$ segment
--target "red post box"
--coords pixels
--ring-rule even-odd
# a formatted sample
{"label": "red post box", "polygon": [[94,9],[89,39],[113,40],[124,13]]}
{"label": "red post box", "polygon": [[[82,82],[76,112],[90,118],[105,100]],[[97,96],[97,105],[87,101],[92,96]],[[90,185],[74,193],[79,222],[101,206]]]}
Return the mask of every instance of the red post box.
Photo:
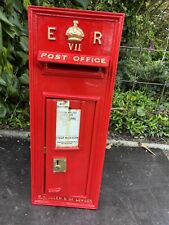
{"label": "red post box", "polygon": [[107,132],[115,78],[121,34],[122,30],[124,14],[103,12],[37,7],[29,7],[29,40],[30,96],[31,134],[31,166],[32,200],[33,204],[49,205],[81,208],[96,209],[98,205],[98,202],[104,158]]}

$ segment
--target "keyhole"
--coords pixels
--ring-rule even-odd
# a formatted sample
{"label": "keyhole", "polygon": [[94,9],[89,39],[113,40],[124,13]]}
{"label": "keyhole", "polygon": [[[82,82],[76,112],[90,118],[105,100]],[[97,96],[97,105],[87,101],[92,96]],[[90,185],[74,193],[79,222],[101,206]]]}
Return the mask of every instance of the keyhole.
{"label": "keyhole", "polygon": [[58,170],[60,167],[59,160],[56,160],[56,165],[55,166]]}
{"label": "keyhole", "polygon": [[54,173],[61,172],[66,172],[66,158],[57,158],[59,159],[55,158],[53,160],[53,171]]}

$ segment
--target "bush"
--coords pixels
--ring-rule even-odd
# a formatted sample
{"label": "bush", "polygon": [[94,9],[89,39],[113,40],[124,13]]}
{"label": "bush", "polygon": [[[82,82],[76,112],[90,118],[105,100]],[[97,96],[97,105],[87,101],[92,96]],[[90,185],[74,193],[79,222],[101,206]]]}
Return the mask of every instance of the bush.
{"label": "bush", "polygon": [[0,5],[0,124],[4,123],[5,119],[12,118],[23,109],[23,114],[25,114],[24,112],[28,107],[28,43],[27,20],[27,8],[29,4],[35,5],[65,7],[69,7],[78,6],[85,7],[89,4],[89,0],[81,1],[83,0],[52,1],[54,0],[23,0],[21,1],[1,0]]}
{"label": "bush", "polygon": [[147,96],[144,92],[140,91],[136,91],[132,92],[132,91],[123,92],[119,89],[115,91],[113,105],[113,109],[111,113],[110,127],[121,133],[123,132],[127,132],[134,136],[140,136],[140,135],[152,137],[157,136],[159,137],[164,136],[169,137],[169,103],[164,101],[163,100],[163,104],[160,104],[159,101],[154,98]]}
{"label": "bush", "polygon": [[28,53],[27,28],[27,13],[25,8],[21,1],[2,1],[0,3],[0,56],[0,118],[2,123],[3,119],[15,113],[18,106],[22,103],[22,108],[27,107],[28,103],[28,61],[27,57]]}
{"label": "bush", "polygon": [[[158,52],[143,51],[140,56],[138,50],[127,50],[122,49],[121,51],[120,58],[118,65],[117,80],[117,86],[124,89],[125,90],[129,90],[133,85],[134,81],[150,83],[165,84],[165,82],[169,84],[169,63],[168,61],[169,57],[169,53],[166,54],[166,60],[160,60],[162,59],[162,55],[161,54],[160,56]],[[163,86],[157,85],[143,85],[137,84],[136,89],[138,89],[146,91],[149,95],[160,94]],[[120,80],[124,80],[129,81],[126,83],[120,82],[122,81]],[[166,95],[167,97],[167,93],[166,91]]]}
{"label": "bush", "polygon": [[[69,0],[23,0],[21,1],[1,0],[0,5],[0,126],[9,126],[15,128],[29,128],[28,81],[28,61],[27,57],[28,53],[27,38],[27,7],[29,4],[36,5],[64,7],[86,8],[95,10],[116,11],[124,11],[126,14],[125,25],[123,31],[123,44],[133,43],[137,36],[141,36],[134,34],[140,30],[140,25],[146,22],[145,18],[143,21],[137,16],[138,12],[136,9],[140,2],[127,2],[123,4],[111,1]],[[111,126],[119,132],[128,132],[133,135],[139,135],[143,134],[149,136],[168,136],[168,129],[169,125],[168,118],[168,104],[165,98],[162,105],[159,101],[152,97],[148,97],[147,93],[151,96],[153,96],[162,90],[154,86],[147,88],[143,86],[136,87],[142,91],[137,91],[133,92],[129,91],[134,80],[143,81],[164,83],[169,77],[168,71],[169,63],[168,65],[169,53],[166,54],[165,60],[161,61],[163,53],[159,53],[142,52],[140,60],[138,62],[139,52],[127,51],[123,52],[121,50],[117,80],[118,85],[124,91],[118,89],[115,93],[114,102],[114,108],[116,108],[111,115]],[[119,79],[125,79],[132,82],[124,85]],[[146,33],[150,34],[151,29]],[[164,95],[167,96],[167,91]]]}

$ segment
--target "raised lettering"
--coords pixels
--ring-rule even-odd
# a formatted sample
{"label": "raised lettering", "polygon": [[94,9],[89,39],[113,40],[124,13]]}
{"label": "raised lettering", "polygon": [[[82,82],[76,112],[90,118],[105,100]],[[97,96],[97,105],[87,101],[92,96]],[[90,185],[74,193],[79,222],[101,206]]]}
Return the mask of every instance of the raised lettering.
{"label": "raised lettering", "polygon": [[55,55],[55,59],[60,59],[62,57],[59,55]]}
{"label": "raised lettering", "polygon": [[78,51],[81,51],[81,44],[78,44]]}
{"label": "raised lettering", "polygon": [[105,64],[106,62],[105,58],[102,58],[101,61],[102,64]]}
{"label": "raised lettering", "polygon": [[75,44],[74,49],[76,51],[79,49],[77,48],[78,46],[78,44]]}
{"label": "raised lettering", "polygon": [[95,58],[95,62],[98,63],[100,63],[100,59],[99,58]]}
{"label": "raised lettering", "polygon": [[79,61],[79,56],[74,56],[73,59],[75,61]]}
{"label": "raised lettering", "polygon": [[48,58],[51,59],[55,58],[54,57],[54,54],[48,54]]}
{"label": "raised lettering", "polygon": [[76,44],[72,43],[68,43],[69,48],[72,52],[72,50],[77,51],[81,51],[81,44],[77,44],[76,42]]}
{"label": "raised lettering", "polygon": [[89,62],[90,61],[90,57],[86,57],[86,62]]}
{"label": "raised lettering", "polygon": [[80,61],[82,61],[80,62],[85,61],[85,57],[81,56]]}
{"label": "raised lettering", "polygon": [[99,43],[97,44],[101,45],[102,43],[101,39],[102,37],[102,33],[98,31],[95,31],[94,34],[93,44]]}
{"label": "raised lettering", "polygon": [[74,44],[72,43],[68,43],[70,51],[71,50],[73,50]]}
{"label": "raised lettering", "polygon": [[41,57],[40,55],[41,58],[47,56],[47,53],[41,53]]}
{"label": "raised lettering", "polygon": [[56,36],[55,38],[54,34],[56,30],[56,28],[54,27],[48,27],[48,40],[56,41],[54,40],[56,40]]}
{"label": "raised lettering", "polygon": [[69,56],[65,55],[63,55],[62,54],[63,60],[67,60],[65,59]]}

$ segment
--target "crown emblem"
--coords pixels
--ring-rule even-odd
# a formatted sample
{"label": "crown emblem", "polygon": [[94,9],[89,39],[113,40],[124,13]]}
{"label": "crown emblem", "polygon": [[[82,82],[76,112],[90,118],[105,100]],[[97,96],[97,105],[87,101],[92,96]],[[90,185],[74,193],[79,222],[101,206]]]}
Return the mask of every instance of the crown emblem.
{"label": "crown emblem", "polygon": [[66,32],[66,36],[67,36],[69,42],[80,42],[82,41],[84,37],[84,33],[82,29],[78,27],[78,23],[80,23],[76,20],[73,21],[73,26],[69,27]]}

